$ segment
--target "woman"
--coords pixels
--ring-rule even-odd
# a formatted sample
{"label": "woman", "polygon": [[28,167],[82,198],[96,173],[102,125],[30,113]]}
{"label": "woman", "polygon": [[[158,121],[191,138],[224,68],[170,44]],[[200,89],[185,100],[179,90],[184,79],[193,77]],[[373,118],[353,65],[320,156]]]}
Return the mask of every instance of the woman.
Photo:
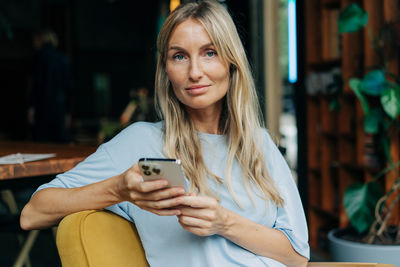
{"label": "woman", "polygon": [[[244,50],[232,20],[226,10],[214,0],[181,5],[166,19],[158,38],[159,54],[155,85],[157,106],[163,121],[156,123],[134,123],[69,172],[59,175],[51,182],[41,186],[21,214],[21,224],[24,229],[44,228],[56,224],[65,216],[71,213],[87,209],[108,209],[135,223],[145,250],[147,259],[151,266],[209,266],[306,266],[309,253],[306,222],[298,193],[286,163],[267,133],[260,125],[255,89]],[[136,163],[140,157],[164,157],[181,159],[187,179],[189,195],[180,187],[167,187],[167,180],[143,181]]]}

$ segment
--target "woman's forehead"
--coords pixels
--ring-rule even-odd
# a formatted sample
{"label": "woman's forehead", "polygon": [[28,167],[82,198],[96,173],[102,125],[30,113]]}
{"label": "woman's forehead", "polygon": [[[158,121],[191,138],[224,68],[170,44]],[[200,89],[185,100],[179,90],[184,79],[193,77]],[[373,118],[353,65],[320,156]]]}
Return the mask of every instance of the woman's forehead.
{"label": "woman's forehead", "polygon": [[197,20],[193,19],[187,19],[176,26],[173,30],[171,34],[169,39],[168,46],[178,46],[190,44],[194,42],[202,45],[212,43],[211,39],[208,33],[202,23]]}

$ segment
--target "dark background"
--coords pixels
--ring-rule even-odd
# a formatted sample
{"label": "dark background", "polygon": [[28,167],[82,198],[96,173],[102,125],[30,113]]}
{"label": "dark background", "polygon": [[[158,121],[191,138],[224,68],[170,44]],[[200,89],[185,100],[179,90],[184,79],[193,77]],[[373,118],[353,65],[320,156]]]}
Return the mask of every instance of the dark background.
{"label": "dark background", "polygon": [[[0,140],[29,140],[30,136],[27,121],[28,97],[31,87],[33,54],[32,33],[36,28],[49,28],[54,30],[59,38],[59,48],[70,60],[72,75],[71,109],[72,119],[71,142],[83,142],[82,134],[88,140],[94,140],[98,130],[101,118],[117,119],[129,101],[129,90],[146,86],[152,96],[156,61],[156,36],[163,17],[169,13],[169,0],[152,0],[142,1],[120,0],[0,0],[0,18],[4,18],[12,34],[11,37],[0,31]],[[247,51],[250,46],[249,33],[249,1],[229,0],[225,2],[234,19]],[[110,82],[110,92],[103,92],[95,89],[94,78],[97,74],[108,77]]]}

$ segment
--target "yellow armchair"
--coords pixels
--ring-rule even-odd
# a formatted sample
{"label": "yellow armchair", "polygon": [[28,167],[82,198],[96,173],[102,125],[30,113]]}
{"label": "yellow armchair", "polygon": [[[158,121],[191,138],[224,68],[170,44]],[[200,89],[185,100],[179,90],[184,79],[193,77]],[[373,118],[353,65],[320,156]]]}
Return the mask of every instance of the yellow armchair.
{"label": "yellow armchair", "polygon": [[60,223],[58,227],[56,241],[58,250],[63,267],[99,267],[103,266],[107,267],[111,266],[126,267],[148,267],[144,252],[134,224],[133,224],[119,216],[107,211],[100,211],[90,210],[76,213],[66,216]]}
{"label": "yellow armchair", "polygon": [[[148,267],[143,248],[134,224],[117,215],[107,211],[87,210],[89,211],[83,211],[66,216],[60,223],[58,227],[56,241],[58,250],[63,267],[107,267],[111,266],[122,267]],[[394,265],[371,263],[341,263],[319,262],[309,262],[308,267],[375,267],[389,267]]]}

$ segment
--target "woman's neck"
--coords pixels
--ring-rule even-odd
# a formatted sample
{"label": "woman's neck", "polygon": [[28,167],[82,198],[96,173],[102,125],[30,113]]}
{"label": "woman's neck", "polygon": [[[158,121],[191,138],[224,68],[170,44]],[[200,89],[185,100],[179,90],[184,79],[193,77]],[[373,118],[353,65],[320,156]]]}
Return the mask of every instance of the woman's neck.
{"label": "woman's neck", "polygon": [[216,134],[220,134],[219,123],[220,118],[221,114],[221,107],[217,108],[216,108],[200,110],[187,109],[187,111],[193,122],[197,130],[203,133]]}

